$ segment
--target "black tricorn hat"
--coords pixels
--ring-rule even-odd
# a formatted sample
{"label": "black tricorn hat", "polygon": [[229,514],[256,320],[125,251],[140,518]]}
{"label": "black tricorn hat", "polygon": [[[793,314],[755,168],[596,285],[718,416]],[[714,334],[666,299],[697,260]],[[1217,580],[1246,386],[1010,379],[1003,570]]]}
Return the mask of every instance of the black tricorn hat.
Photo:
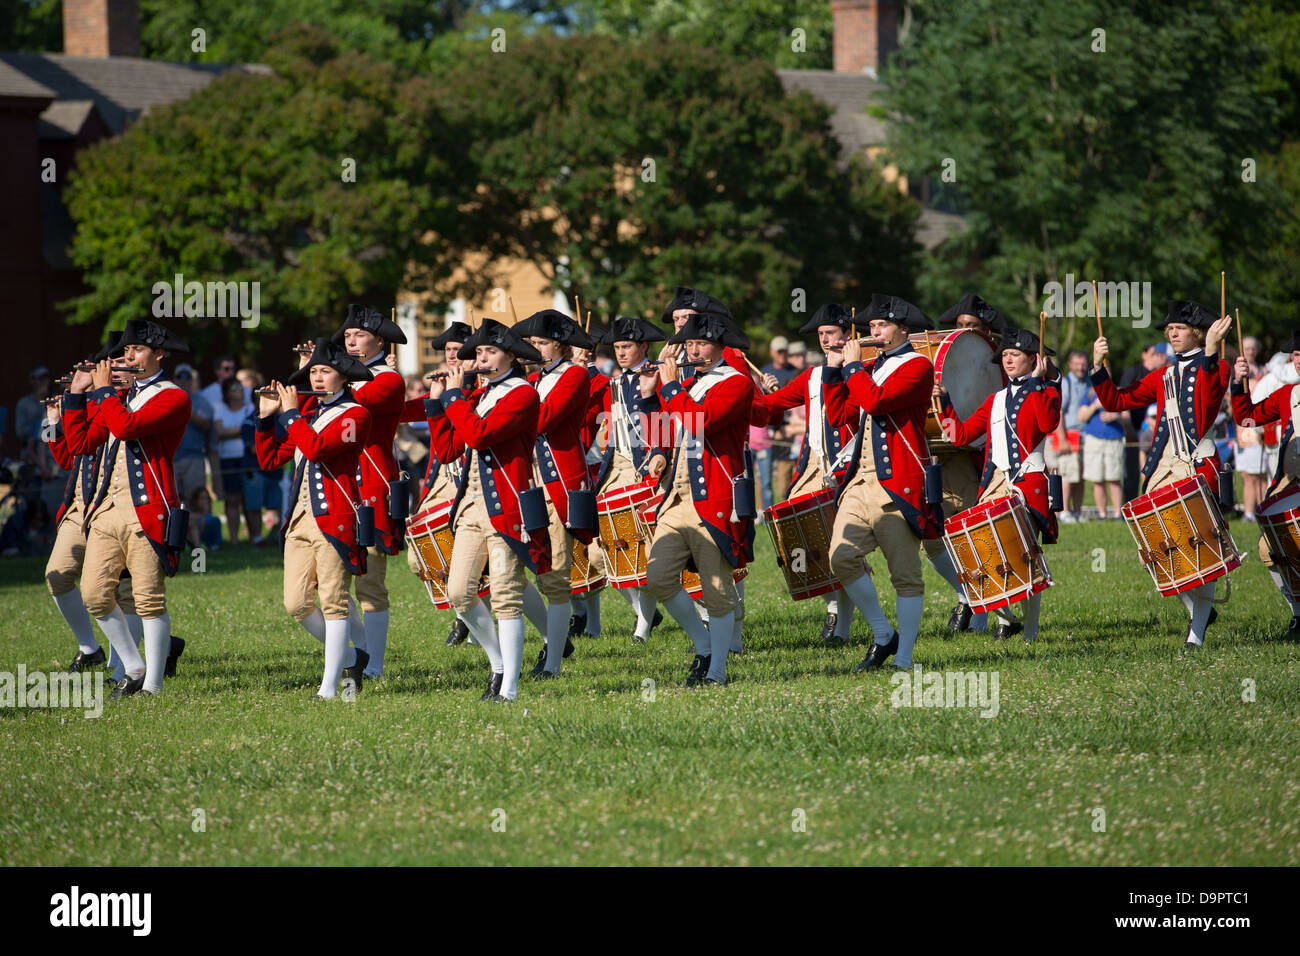
{"label": "black tricorn hat", "polygon": [[455,342],[463,345],[473,334],[473,330],[468,324],[458,321],[452,321],[442,333],[432,339],[429,344],[432,349],[445,349],[449,342]]}
{"label": "black tricorn hat", "polygon": [[855,319],[848,309],[838,303],[830,303],[820,306],[814,313],[810,321],[800,328],[800,333],[816,333],[821,326],[834,325],[846,330],[850,329]]}
{"label": "black tricorn hat", "polygon": [[670,344],[681,344],[689,340],[704,340],[743,350],[750,349],[750,342],[746,335],[726,316],[710,312],[703,312],[690,315],[680,330],[668,340]]}
{"label": "black tricorn hat", "polygon": [[978,295],[972,293],[965,296],[956,304],[947,310],[938,320],[940,326],[954,326],[959,316],[966,314],[975,316],[992,332],[1001,334],[1009,327],[1002,313],[990,305]]}
{"label": "black tricorn hat", "polygon": [[129,345],[141,345],[154,349],[169,351],[188,352],[188,347],[184,342],[162,326],[149,320],[134,319],[128,320],[118,345],[119,350]]}
{"label": "black tricorn hat", "polygon": [[673,313],[678,310],[687,309],[699,313],[713,313],[731,317],[729,310],[717,299],[702,291],[688,287],[676,287],[673,297],[660,318],[665,325],[672,324],[673,320]]}
{"label": "black tricorn hat", "polygon": [[1194,328],[1208,329],[1218,318],[1213,311],[1194,301],[1167,300],[1167,316],[1155,325],[1156,329],[1165,329],[1169,324],[1182,323]]}
{"label": "black tricorn hat", "polygon": [[523,338],[534,336],[555,340],[560,343],[587,349],[594,348],[595,342],[581,327],[576,320],[557,310],[547,309],[535,313],[524,319],[512,327],[517,335]]}
{"label": "black tricorn hat", "polygon": [[609,331],[605,332],[601,340],[605,343],[612,345],[620,341],[641,342],[647,343],[666,340],[668,338],[661,329],[653,323],[639,317],[619,316],[612,321]]}
{"label": "black tricorn hat", "polygon": [[1038,336],[1030,331],[1008,326],[1002,333],[998,349],[991,361],[995,364],[1000,364],[1002,352],[1011,349],[1033,354],[1040,353],[1050,357],[1056,354],[1054,350],[1042,347]]}
{"label": "black tricorn hat", "polygon": [[1300,328],[1292,329],[1290,336],[1280,345],[1279,349],[1281,352],[1288,353],[1296,351],[1300,351]]}
{"label": "black tricorn hat", "polygon": [[921,330],[933,330],[934,326],[931,320],[916,306],[899,297],[875,293],[864,314],[863,323],[869,323],[872,319],[890,321],[910,329]]}
{"label": "black tricorn hat", "polygon": [[516,357],[528,361],[537,362],[541,361],[540,353],[511,327],[491,319],[484,319],[480,327],[462,346],[458,354],[459,360],[470,361],[476,357],[476,350],[479,345],[490,345],[511,353]]}
{"label": "black tricorn hat", "polygon": [[368,381],[373,379],[373,373],[358,359],[336,343],[323,337],[315,339],[313,351],[307,363],[292,373],[285,382],[289,385],[296,385],[308,382],[310,370],[314,365],[325,365],[339,372],[349,381]]}
{"label": "black tricorn hat", "polygon": [[115,355],[120,354],[123,348],[122,343],[124,332],[120,330],[109,331],[106,343],[91,357],[91,360],[97,362],[105,360]]}
{"label": "black tricorn hat", "polygon": [[405,335],[395,323],[376,310],[350,303],[344,323],[330,339],[337,344],[343,341],[345,332],[349,329],[357,329],[367,331],[390,343],[406,344],[407,340]]}

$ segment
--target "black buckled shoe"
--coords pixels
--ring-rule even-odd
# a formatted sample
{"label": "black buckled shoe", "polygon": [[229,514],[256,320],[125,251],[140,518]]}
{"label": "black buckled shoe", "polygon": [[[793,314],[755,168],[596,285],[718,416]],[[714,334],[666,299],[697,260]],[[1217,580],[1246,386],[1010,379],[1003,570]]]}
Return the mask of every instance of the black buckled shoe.
{"label": "black buckled shoe", "polygon": [[573,653],[576,648],[571,639],[566,638],[566,644],[562,654],[563,659],[569,658]]}
{"label": "black buckled shoe", "polygon": [[889,642],[883,645],[873,641],[872,645],[864,659],[857,668],[858,672],[881,668],[888,658],[897,652],[899,644],[899,636],[896,630],[892,635]]}
{"label": "black buckled shoe", "polygon": [[469,633],[467,625],[461,620],[458,617],[454,622],[452,627],[446,639],[446,646],[452,647],[462,643],[467,640]]}
{"label": "black buckled shoe", "polygon": [[820,636],[821,641],[825,643],[831,643],[835,637],[835,630],[838,620],[838,613],[827,612],[823,624]]}
{"label": "black buckled shoe", "polygon": [[545,664],[547,659],[547,650],[544,643],[542,647],[539,651],[538,657],[535,665],[529,673],[529,677],[537,678],[544,673]]}
{"label": "black buckled shoe", "polygon": [[79,650],[69,665],[68,672],[75,673],[83,671],[93,666],[106,664],[106,657],[103,648],[99,647],[91,655]]}
{"label": "black buckled shoe", "polygon": [[124,676],[123,680],[119,682],[110,695],[110,700],[120,699],[141,692],[144,686],[145,676],[143,675],[137,678],[131,678],[128,676]]}
{"label": "black buckled shoe", "polygon": [[686,687],[693,687],[699,685],[704,679],[711,664],[711,656],[702,656],[697,654],[694,658],[690,671],[686,680]]}
{"label": "black buckled shoe", "polygon": [[170,638],[169,654],[165,663],[164,673],[164,677],[174,677],[176,673],[176,665],[179,658],[184,652],[186,641],[173,635]]}
{"label": "black buckled shoe", "polygon": [[585,631],[588,619],[586,615],[575,615],[571,616],[568,633],[569,638],[579,637],[583,635]]}
{"label": "black buckled shoe", "polygon": [[957,634],[970,630],[972,614],[971,608],[965,604],[960,604],[952,610],[947,629],[950,634]]}
{"label": "black buckled shoe", "polygon": [[360,649],[355,649],[356,660],[353,666],[344,668],[344,675],[345,679],[353,679],[355,686],[355,691],[359,693],[362,689],[363,677],[363,673],[370,660],[370,656],[367,651]]}
{"label": "black buckled shoe", "polygon": [[1291,620],[1290,624],[1289,624],[1287,633],[1292,636],[1300,634],[1300,615],[1295,615]]}
{"label": "black buckled shoe", "polygon": [[1023,632],[1023,626],[1020,622],[1003,623],[998,624],[996,628],[992,631],[992,636],[995,641],[1005,640],[1014,635]]}

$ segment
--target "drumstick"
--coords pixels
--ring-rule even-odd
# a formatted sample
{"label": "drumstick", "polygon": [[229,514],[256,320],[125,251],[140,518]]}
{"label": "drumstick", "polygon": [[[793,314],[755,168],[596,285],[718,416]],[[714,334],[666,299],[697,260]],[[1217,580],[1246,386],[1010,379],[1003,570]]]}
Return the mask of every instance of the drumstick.
{"label": "drumstick", "polygon": [[[938,400],[932,393],[931,398],[931,407],[937,423],[942,424],[942,420],[941,409]],[[925,344],[928,351],[931,347],[930,332],[928,328],[925,332]],[[936,368],[936,376],[935,383],[941,387],[941,377],[938,377],[938,371]]]}
{"label": "drumstick", "polygon": [[1239,307],[1234,310],[1235,313],[1237,334],[1239,346],[1239,354],[1244,356],[1244,352],[1243,339],[1241,329]]}
{"label": "drumstick", "polygon": [[[1096,280],[1092,280],[1092,285],[1094,300],[1094,304],[1098,330],[1098,338],[1103,338],[1104,335],[1100,313],[1100,304],[1098,296]],[[1109,369],[1108,361],[1103,359],[1103,366]]]}
{"label": "drumstick", "polygon": [[[762,394],[768,394],[762,383],[763,372],[746,356],[745,357],[746,363],[752,372],[758,379],[758,385]],[[681,364],[679,367],[683,367]]]}
{"label": "drumstick", "polygon": [[1221,271],[1221,285],[1220,308],[1219,315],[1222,316],[1226,315],[1226,304],[1225,300],[1226,288],[1226,276],[1225,272]]}
{"label": "drumstick", "polygon": [[519,323],[518,322],[518,318],[514,308],[513,303],[512,297],[507,296],[512,316],[512,325]]}
{"label": "drumstick", "polygon": [[580,325],[582,315],[579,298],[576,292],[574,297],[575,301],[575,311],[574,315],[575,319]]}
{"label": "drumstick", "polygon": [[1040,312],[1040,333],[1039,338],[1040,352],[1044,346],[1045,324],[1046,319],[1045,312]]}
{"label": "drumstick", "polygon": [[589,334],[590,330],[591,316],[590,310],[588,310],[586,314],[586,322],[584,330],[585,333]]}

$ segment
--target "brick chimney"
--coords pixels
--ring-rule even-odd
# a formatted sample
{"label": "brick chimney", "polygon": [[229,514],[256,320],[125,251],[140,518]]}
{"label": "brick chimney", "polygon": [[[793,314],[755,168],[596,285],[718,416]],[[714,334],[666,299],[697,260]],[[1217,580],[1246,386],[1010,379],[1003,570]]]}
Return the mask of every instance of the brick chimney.
{"label": "brick chimney", "polygon": [[888,54],[898,47],[898,29],[900,0],[831,0],[830,4],[833,18],[833,67],[836,72],[864,73],[876,77]]}
{"label": "brick chimney", "polygon": [[102,58],[113,56],[140,57],[140,23],[139,0],[63,0],[64,52],[69,55]]}

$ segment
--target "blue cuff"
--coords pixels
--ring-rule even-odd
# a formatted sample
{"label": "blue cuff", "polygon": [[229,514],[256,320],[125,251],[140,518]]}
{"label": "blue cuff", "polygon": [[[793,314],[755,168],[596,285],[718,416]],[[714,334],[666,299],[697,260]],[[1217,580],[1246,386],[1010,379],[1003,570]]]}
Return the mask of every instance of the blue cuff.
{"label": "blue cuff", "polygon": [[63,397],[63,408],[65,411],[70,409],[83,410],[87,407],[88,398],[86,393],[74,393],[68,392]]}
{"label": "blue cuff", "polygon": [[1229,390],[1232,395],[1239,396],[1245,396],[1245,388],[1243,382],[1239,379],[1230,382]]}
{"label": "blue cuff", "polygon": [[255,423],[255,430],[258,432],[274,432],[276,416],[274,414],[264,417],[259,417]]}
{"label": "blue cuff", "polygon": [[844,375],[842,366],[824,366],[822,374],[822,380],[824,384],[840,384],[844,379]]}
{"label": "blue cuff", "polygon": [[280,426],[286,429],[295,421],[302,417],[300,412],[296,407],[279,413],[278,420]]}
{"label": "blue cuff", "polygon": [[941,408],[946,410],[955,408],[952,401],[949,393],[946,390],[941,392],[941,395],[939,400]]}
{"label": "blue cuff", "polygon": [[1109,379],[1109,374],[1105,365],[1103,365],[1090,375],[1090,383],[1095,386]]}
{"label": "blue cuff", "polygon": [[439,400],[444,411],[454,402],[460,400],[464,400],[464,392],[460,389],[448,389],[442,395]]}
{"label": "blue cuff", "polygon": [[682,384],[678,381],[670,381],[659,388],[658,393],[662,400],[669,401],[679,393],[684,391]]}
{"label": "blue cuff", "polygon": [[1217,372],[1220,359],[1217,355],[1213,356],[1205,355],[1202,360],[1202,367],[1205,372],[1213,374]]}
{"label": "blue cuff", "polygon": [[441,403],[440,399],[426,397],[423,401],[426,418],[430,419],[442,416],[444,413],[444,409]]}
{"label": "blue cuff", "polygon": [[1039,391],[1045,389],[1045,382],[1043,378],[1031,376],[1027,381],[1026,384],[1030,389],[1032,391]]}
{"label": "blue cuff", "polygon": [[102,402],[108,397],[117,395],[116,389],[111,386],[106,386],[96,389],[90,393],[90,398],[97,402]]}
{"label": "blue cuff", "polygon": [[865,370],[865,364],[860,361],[856,361],[843,367],[843,374],[846,380],[852,377],[853,375]]}

